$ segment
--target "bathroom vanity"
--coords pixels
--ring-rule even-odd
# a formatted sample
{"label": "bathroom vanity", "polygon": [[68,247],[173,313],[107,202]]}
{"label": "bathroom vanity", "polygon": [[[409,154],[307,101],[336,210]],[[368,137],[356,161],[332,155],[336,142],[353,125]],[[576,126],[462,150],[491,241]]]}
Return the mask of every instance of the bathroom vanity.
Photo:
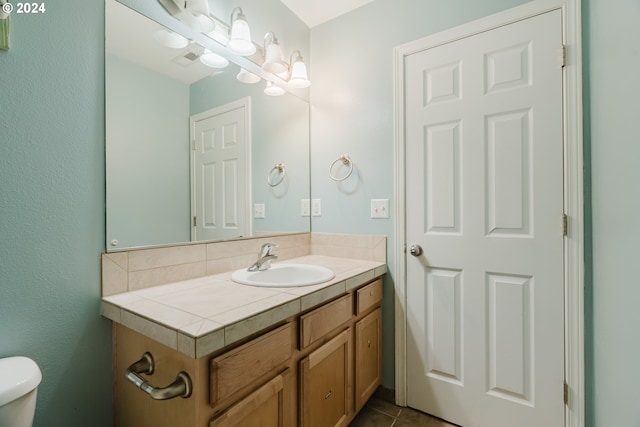
{"label": "bathroom vanity", "polygon": [[[381,330],[382,276],[386,271],[385,261],[322,255],[323,251],[336,253],[336,249],[321,245],[309,245],[308,254],[288,257],[287,262],[324,266],[334,271],[336,277],[325,283],[302,287],[266,288],[241,285],[230,280],[230,271],[107,295],[102,300],[102,314],[114,321],[114,381],[116,426],[193,427],[248,426],[347,426],[381,382]],[[186,373],[191,381],[190,396],[156,401],[125,378],[125,372],[146,352],[154,358],[154,372],[139,376],[158,389],[171,384],[179,372]],[[368,252],[378,259],[382,250],[378,247]],[[127,269],[137,263],[128,252]],[[354,256],[354,250],[342,248],[344,254]]]}

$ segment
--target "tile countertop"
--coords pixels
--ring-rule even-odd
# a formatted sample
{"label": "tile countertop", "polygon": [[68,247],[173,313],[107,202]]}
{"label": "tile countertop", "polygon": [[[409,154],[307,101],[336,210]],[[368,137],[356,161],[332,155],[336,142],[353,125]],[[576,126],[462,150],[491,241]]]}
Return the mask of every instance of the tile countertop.
{"label": "tile countertop", "polygon": [[275,288],[246,286],[231,281],[231,272],[208,276],[105,297],[101,300],[101,314],[110,319],[191,357],[200,358],[279,322],[339,296],[384,274],[388,270],[385,263],[366,260],[310,255],[284,261],[288,263],[301,263],[325,266],[335,272],[335,279],[321,284],[301,287]]}

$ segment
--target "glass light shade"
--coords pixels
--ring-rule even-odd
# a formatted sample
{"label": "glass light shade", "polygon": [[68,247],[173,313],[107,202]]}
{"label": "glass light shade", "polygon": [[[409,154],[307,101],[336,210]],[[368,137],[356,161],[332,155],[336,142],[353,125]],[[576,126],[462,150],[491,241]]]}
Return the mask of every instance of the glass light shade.
{"label": "glass light shade", "polygon": [[237,80],[244,83],[249,84],[253,84],[258,82],[262,79],[261,78],[255,74],[249,72],[243,68],[241,68],[239,73],[237,75]]}
{"label": "glass light shade", "polygon": [[164,46],[171,48],[178,49],[183,48],[187,46],[189,42],[186,38],[179,34],[165,28],[161,28],[154,32],[154,39]]}
{"label": "glass light shade", "polygon": [[287,67],[286,63],[282,59],[282,53],[280,47],[276,42],[272,42],[266,47],[265,61],[262,66],[265,71],[276,74],[282,73],[287,71]]}
{"label": "glass light shade", "polygon": [[292,66],[291,75],[289,82],[291,85],[297,88],[304,88],[309,87],[311,83],[308,78],[306,67],[305,63],[301,60],[296,60]]}
{"label": "glass light shade", "polygon": [[238,17],[232,22],[229,41],[227,45],[228,48],[235,53],[242,56],[248,56],[252,55],[256,52],[256,48],[251,39],[250,29],[248,23],[241,12]]}
{"label": "glass light shade", "polygon": [[285,94],[286,92],[284,89],[276,85],[272,82],[268,80],[266,88],[265,87],[264,92],[266,95],[273,96],[280,96]]}
{"label": "glass light shade", "polygon": [[191,28],[199,32],[208,33],[214,30],[215,24],[210,15],[209,11],[208,0],[187,0],[185,3],[185,12],[182,20]]}
{"label": "glass light shade", "polygon": [[200,61],[205,65],[212,68],[224,68],[229,65],[229,61],[225,58],[220,55],[213,52],[205,48],[205,52],[200,56]]}

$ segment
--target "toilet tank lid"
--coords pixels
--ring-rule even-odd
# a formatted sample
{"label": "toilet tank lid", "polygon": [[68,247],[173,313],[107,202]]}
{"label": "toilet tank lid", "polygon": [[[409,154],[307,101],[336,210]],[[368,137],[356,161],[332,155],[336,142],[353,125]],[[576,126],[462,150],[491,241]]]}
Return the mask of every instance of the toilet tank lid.
{"label": "toilet tank lid", "polygon": [[37,364],[32,360],[26,357],[20,356],[0,358],[0,407],[27,394],[38,386],[42,378],[41,372]]}

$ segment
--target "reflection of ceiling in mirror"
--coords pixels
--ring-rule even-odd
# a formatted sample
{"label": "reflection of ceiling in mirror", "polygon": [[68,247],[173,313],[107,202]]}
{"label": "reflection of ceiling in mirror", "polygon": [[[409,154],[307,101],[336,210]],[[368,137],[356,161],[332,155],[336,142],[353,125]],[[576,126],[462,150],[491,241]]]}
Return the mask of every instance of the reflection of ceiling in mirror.
{"label": "reflection of ceiling in mirror", "polygon": [[364,5],[374,0],[324,0],[320,1],[316,0],[279,0],[300,18],[307,26],[312,27],[316,26]]}
{"label": "reflection of ceiling in mirror", "polygon": [[198,58],[204,48],[191,43],[185,48],[176,49],[163,46],[154,38],[154,33],[164,27],[114,0],[106,0],[106,52],[121,57],[138,64],[157,71],[172,78],[189,84],[215,73],[217,71],[203,65]]}

